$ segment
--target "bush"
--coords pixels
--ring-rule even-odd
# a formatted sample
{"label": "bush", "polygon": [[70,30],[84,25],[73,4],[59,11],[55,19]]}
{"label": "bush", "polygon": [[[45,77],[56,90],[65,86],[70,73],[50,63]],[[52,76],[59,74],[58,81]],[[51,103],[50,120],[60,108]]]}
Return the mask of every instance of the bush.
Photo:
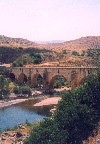
{"label": "bush", "polygon": [[63,54],[67,54],[67,51],[66,50],[62,50],[62,52]]}
{"label": "bush", "polygon": [[93,75],[89,76],[82,86],[73,91],[64,92],[62,96],[62,100],[59,103],[57,109],[51,118],[49,118],[40,123],[40,126],[39,126],[34,129],[33,130],[29,138],[24,144],[70,144],[81,144],[84,139],[85,141],[88,137],[93,135],[96,134],[96,133],[98,129],[98,123],[100,120],[100,72],[99,72],[95,75]]}
{"label": "bush", "polygon": [[16,86],[13,91],[15,94],[20,94],[21,92],[18,86]]}
{"label": "bush", "polygon": [[27,86],[23,86],[21,87],[20,88],[20,93],[25,94],[31,95],[32,94],[31,89],[31,88]]}
{"label": "bush", "polygon": [[31,89],[29,86],[24,86],[20,87],[16,86],[14,89],[14,93],[17,94],[26,94],[31,95],[32,94]]}
{"label": "bush", "polygon": [[66,78],[60,75],[56,75],[53,83],[53,87],[56,88],[62,88],[60,87],[65,86],[66,81],[67,82]]}
{"label": "bush", "polygon": [[0,99],[7,97],[7,96],[10,92],[9,85],[9,80],[3,76],[1,76],[0,79]]}
{"label": "bush", "polygon": [[79,56],[79,53],[75,51],[72,51],[72,55]]}
{"label": "bush", "polygon": [[30,54],[31,58],[31,62],[35,64],[38,64],[42,62],[42,59],[40,54],[36,53],[32,53]]}
{"label": "bush", "polygon": [[81,56],[84,56],[85,55],[85,51],[83,49],[82,52]]}

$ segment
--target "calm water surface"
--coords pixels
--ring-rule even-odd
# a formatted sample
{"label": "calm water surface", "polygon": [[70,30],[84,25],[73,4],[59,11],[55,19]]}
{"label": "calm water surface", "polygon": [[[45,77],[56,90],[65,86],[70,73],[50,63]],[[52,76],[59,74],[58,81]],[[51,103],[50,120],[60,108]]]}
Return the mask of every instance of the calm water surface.
{"label": "calm water surface", "polygon": [[5,108],[0,109],[0,130],[4,130],[8,128],[12,128],[16,126],[20,123],[25,123],[26,121],[26,120],[31,123],[34,123],[38,121],[42,120],[42,119],[47,117],[49,113],[49,111],[51,107],[35,108],[33,108],[34,100],[29,100],[24,102],[23,102],[19,104],[10,106]]}

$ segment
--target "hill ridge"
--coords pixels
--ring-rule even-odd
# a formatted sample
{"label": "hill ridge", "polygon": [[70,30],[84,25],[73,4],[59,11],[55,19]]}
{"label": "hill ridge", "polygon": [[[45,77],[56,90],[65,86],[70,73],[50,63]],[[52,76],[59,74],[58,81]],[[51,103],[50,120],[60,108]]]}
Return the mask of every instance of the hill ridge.
{"label": "hill ridge", "polygon": [[23,38],[13,38],[2,35],[0,35],[0,46],[3,46],[18,47],[26,48],[31,47],[40,49],[44,49],[45,47],[45,49],[54,51],[61,52],[63,50],[74,51],[74,50],[80,53],[81,52],[83,51],[81,50],[87,51],[87,49],[91,49],[89,48],[96,49],[96,48],[100,49],[100,36],[88,36],[79,38],[74,40],[66,41],[59,43],[51,43],[41,44],[34,42],[31,41]]}

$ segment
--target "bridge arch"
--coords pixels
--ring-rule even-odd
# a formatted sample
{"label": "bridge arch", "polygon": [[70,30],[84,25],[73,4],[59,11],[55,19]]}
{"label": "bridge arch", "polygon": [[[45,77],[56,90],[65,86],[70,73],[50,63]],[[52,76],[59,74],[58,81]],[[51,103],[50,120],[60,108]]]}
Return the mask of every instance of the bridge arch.
{"label": "bridge arch", "polygon": [[[44,83],[45,87],[47,84],[49,87],[50,82],[51,84],[53,80],[52,80],[55,75],[63,75],[68,81],[72,86],[72,88],[76,88],[79,81],[80,83],[82,82],[81,79],[83,79],[83,78],[88,76],[91,73],[93,73],[97,71],[97,68],[95,67],[34,67],[30,68],[26,67],[11,67],[11,69],[9,69],[9,73],[13,73],[14,74],[9,74],[9,77],[14,80],[15,79],[19,81],[20,83],[24,83],[28,82],[26,83],[32,84],[32,83],[38,86],[37,80],[38,81],[37,75],[39,75],[40,74],[42,78],[41,79],[43,78]],[[30,83],[29,82],[30,80]]]}
{"label": "bridge arch", "polygon": [[75,80],[77,76],[77,75],[76,71],[71,71],[71,81]]}
{"label": "bridge arch", "polygon": [[13,81],[15,81],[15,77],[14,73],[9,73],[9,78]]}
{"label": "bridge arch", "polygon": [[52,77],[49,84],[51,87],[56,87],[57,88],[61,86],[66,85],[64,84],[68,81],[65,76],[61,75],[56,75]]}
{"label": "bridge arch", "polygon": [[21,73],[18,78],[18,82],[23,84],[26,83],[27,83],[28,79],[26,75],[23,73]]}
{"label": "bridge arch", "polygon": [[84,77],[80,79],[81,80],[77,82],[78,87],[79,86],[83,84],[87,77]]}
{"label": "bridge arch", "polygon": [[44,82],[43,77],[39,74],[38,73],[34,74],[34,76],[32,78],[32,85],[35,86],[42,86]]}

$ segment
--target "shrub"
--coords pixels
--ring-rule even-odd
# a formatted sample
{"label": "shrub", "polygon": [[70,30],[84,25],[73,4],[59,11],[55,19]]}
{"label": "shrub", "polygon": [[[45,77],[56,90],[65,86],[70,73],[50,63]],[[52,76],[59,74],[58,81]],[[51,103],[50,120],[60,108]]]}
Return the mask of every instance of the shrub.
{"label": "shrub", "polygon": [[59,88],[66,85],[64,84],[67,82],[66,78],[60,75],[58,75],[56,76],[55,77],[53,84],[54,89],[55,88]]}
{"label": "shrub", "polygon": [[40,54],[36,53],[32,53],[30,54],[31,58],[31,62],[35,64],[38,64],[42,62],[42,59]]}
{"label": "shrub", "polygon": [[79,56],[79,53],[75,51],[72,51],[72,55]]}
{"label": "shrub", "polygon": [[31,89],[29,86],[22,86],[21,88],[20,86],[20,91],[22,94],[26,94],[31,95],[32,94]]}
{"label": "shrub", "polygon": [[13,91],[15,94],[20,94],[21,92],[18,86],[16,86]]}
{"label": "shrub", "polygon": [[82,52],[81,56],[84,56],[85,55],[85,51],[83,49]]}
{"label": "shrub", "polygon": [[0,79],[0,99],[2,99],[2,98],[7,96],[10,92],[9,87],[9,80],[3,76],[1,76]]}
{"label": "shrub", "polygon": [[67,54],[67,51],[66,50],[62,50],[62,52],[63,54]]}

